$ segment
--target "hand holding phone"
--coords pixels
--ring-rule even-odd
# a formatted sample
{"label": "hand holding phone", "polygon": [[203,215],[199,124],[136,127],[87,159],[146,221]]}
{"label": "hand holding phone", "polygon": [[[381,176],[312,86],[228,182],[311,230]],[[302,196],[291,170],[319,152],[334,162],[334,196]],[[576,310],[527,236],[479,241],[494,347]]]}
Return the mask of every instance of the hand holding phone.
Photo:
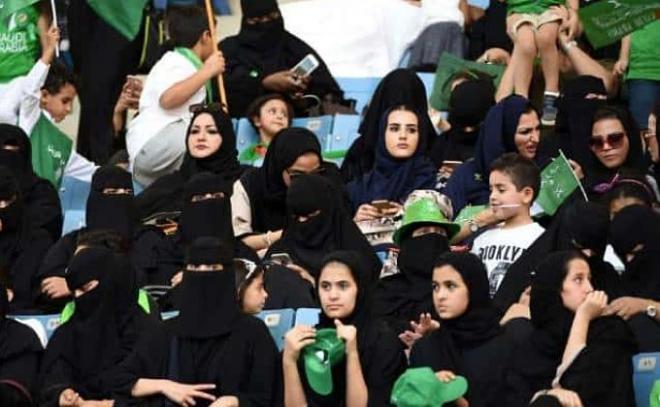
{"label": "hand holding phone", "polygon": [[295,75],[299,77],[305,77],[310,75],[318,68],[320,64],[317,58],[312,54],[308,54],[297,64],[290,71]]}
{"label": "hand holding phone", "polygon": [[286,266],[292,264],[293,262],[290,256],[286,253],[275,253],[271,255],[271,260],[276,263],[281,264],[279,265]]}

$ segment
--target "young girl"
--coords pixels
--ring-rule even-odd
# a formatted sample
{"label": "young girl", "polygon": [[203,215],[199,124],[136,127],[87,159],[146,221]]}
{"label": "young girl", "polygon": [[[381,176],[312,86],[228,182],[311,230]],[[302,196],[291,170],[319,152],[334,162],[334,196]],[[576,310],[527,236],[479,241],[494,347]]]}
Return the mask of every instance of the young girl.
{"label": "young girl", "polygon": [[257,98],[250,106],[246,114],[256,132],[259,134],[259,142],[250,146],[241,153],[238,160],[243,164],[254,166],[260,166],[264,158],[269,145],[277,133],[281,130],[290,126],[294,114],[292,107],[285,97],[279,94],[270,94]]}
{"label": "young girl", "polygon": [[[371,318],[368,284],[365,280],[365,272],[359,253],[343,251],[332,253],[325,258],[316,286],[322,310],[319,324],[315,327],[300,325],[295,327],[286,334],[283,360],[285,395],[284,406],[382,406],[388,404],[392,386],[396,378],[406,369],[406,359],[401,345],[396,336],[381,323]],[[330,394],[323,396],[313,391],[309,385],[300,355],[303,348],[315,342],[317,328],[332,328],[336,329],[338,337],[345,341],[345,355],[342,361],[332,367],[332,376],[333,388]]]}
{"label": "young girl", "polygon": [[259,313],[263,310],[268,294],[265,287],[264,281],[265,271],[262,267],[254,265],[248,266],[245,262],[242,266],[235,269],[236,275],[237,297],[240,307],[244,313],[251,315],[255,315]]}

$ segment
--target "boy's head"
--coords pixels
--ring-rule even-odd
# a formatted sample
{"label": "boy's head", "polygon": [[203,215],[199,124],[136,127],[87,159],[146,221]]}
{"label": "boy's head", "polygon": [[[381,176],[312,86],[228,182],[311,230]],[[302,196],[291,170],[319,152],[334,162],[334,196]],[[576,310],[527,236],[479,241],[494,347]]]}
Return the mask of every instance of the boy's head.
{"label": "boy's head", "polygon": [[74,75],[61,63],[56,62],[51,65],[44,85],[41,89],[40,106],[50,114],[55,122],[59,123],[72,112],[73,102],[77,94],[77,81]]}
{"label": "boy's head", "polygon": [[196,48],[201,59],[204,60],[213,53],[214,49],[213,39],[209,30],[207,16],[203,7],[195,6],[188,6],[186,7],[172,7],[168,9],[167,18],[167,27],[170,40],[175,47]]}
{"label": "boy's head", "polygon": [[510,219],[522,213],[529,213],[529,209],[536,198],[541,184],[539,169],[534,162],[516,153],[505,153],[492,163],[489,180],[490,188],[490,205],[496,217],[505,220]]}
{"label": "boy's head", "polygon": [[248,108],[246,115],[250,121],[254,129],[259,133],[271,138],[281,130],[290,126],[292,120],[294,115],[293,109],[290,103],[286,100],[284,96],[279,94],[268,94],[260,97],[254,100]]}

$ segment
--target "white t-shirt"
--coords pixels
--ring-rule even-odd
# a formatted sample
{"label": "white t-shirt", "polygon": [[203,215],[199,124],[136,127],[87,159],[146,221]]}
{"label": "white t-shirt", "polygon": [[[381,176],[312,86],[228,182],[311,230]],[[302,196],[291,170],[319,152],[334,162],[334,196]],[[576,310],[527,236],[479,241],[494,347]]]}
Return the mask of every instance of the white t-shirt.
{"label": "white t-shirt", "polygon": [[455,22],[462,26],[464,22],[464,17],[459,8],[459,0],[421,0],[421,8],[423,12],[425,20],[425,28],[433,24],[441,22]]}
{"label": "white t-shirt", "polygon": [[198,69],[185,57],[176,51],[169,51],[154,65],[146,79],[139,103],[139,114],[130,122],[126,136],[126,141],[131,167],[135,158],[148,141],[170,124],[179,120],[189,121],[191,115],[189,111],[190,105],[204,102],[206,95],[206,89],[203,85],[186,103],[174,109],[167,110],[162,108],[159,102],[161,95],[173,85],[188,78],[196,73]]}
{"label": "white t-shirt", "polygon": [[537,223],[531,223],[526,225],[513,228],[506,228],[499,227],[486,231],[475,239],[471,252],[477,255],[483,262],[487,269],[490,288],[490,296],[494,296],[511,264],[515,262],[530,245],[544,232],[544,228]]}

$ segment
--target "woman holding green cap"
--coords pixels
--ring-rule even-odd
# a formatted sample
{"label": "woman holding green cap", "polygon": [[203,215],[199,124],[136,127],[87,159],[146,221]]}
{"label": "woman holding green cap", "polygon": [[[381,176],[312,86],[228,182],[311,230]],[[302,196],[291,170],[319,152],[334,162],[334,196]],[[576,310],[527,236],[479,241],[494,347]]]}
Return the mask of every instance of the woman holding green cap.
{"label": "woman holding green cap", "polygon": [[[394,381],[406,369],[406,359],[402,347],[395,334],[387,329],[385,325],[371,317],[368,285],[365,279],[363,260],[358,252],[341,251],[332,253],[325,258],[317,282],[317,290],[322,310],[317,327],[297,326],[286,334],[283,356],[285,406],[379,406],[389,405],[389,398]],[[327,328],[336,328],[336,336],[344,342],[344,357],[331,356],[336,352],[306,352],[306,347],[325,348],[317,342],[328,343]],[[326,362],[326,372],[318,370],[319,361],[314,359],[319,357]],[[328,350],[334,347],[324,346]]]}

